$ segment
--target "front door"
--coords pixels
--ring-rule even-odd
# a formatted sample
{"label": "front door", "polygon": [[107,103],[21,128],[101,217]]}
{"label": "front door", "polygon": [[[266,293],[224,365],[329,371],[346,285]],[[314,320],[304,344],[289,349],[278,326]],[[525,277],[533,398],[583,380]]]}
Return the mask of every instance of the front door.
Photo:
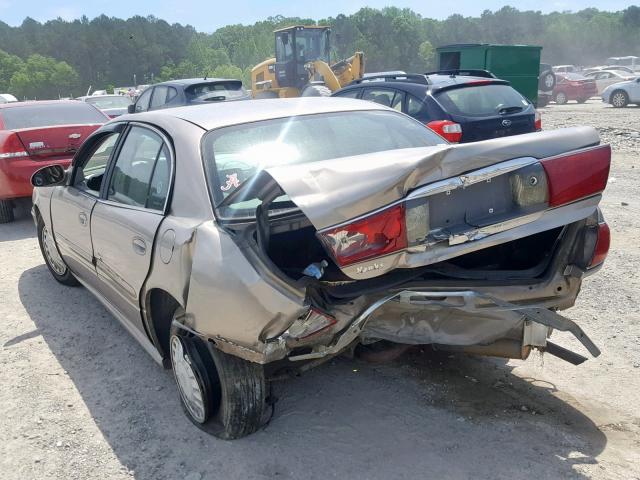
{"label": "front door", "polygon": [[149,271],[156,232],[164,217],[170,181],[171,155],[168,144],[160,133],[149,127],[133,124],[127,132],[116,158],[112,159],[107,185],[93,210],[91,217],[91,230],[96,269],[101,283],[101,291],[106,298],[122,315],[139,328],[143,329],[140,313],[139,295]]}
{"label": "front door", "polygon": [[68,267],[78,278],[92,285],[96,283],[96,273],[93,262],[93,250],[90,226],[91,215],[100,193],[101,184],[109,158],[111,157],[120,135],[117,131],[111,131],[103,134],[89,141],[78,154],[74,163],[71,185],[56,188],[51,199],[51,212],[53,231],[59,250]]}

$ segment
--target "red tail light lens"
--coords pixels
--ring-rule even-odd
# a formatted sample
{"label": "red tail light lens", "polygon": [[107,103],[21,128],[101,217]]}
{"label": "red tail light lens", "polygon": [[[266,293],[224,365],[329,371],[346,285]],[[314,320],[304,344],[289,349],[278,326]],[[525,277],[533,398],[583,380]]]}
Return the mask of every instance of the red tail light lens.
{"label": "red tail light lens", "polygon": [[320,233],[320,238],[324,244],[332,253],[337,263],[341,266],[346,266],[357,262],[391,253],[407,247],[407,241],[404,203],[386,209],[380,212],[348,224],[325,231]]}
{"label": "red tail light lens", "polygon": [[0,159],[13,158],[25,157],[29,156],[18,136],[14,133],[9,133],[5,134],[0,134]]}
{"label": "red tail light lens", "polygon": [[591,261],[589,265],[589,269],[590,268],[597,266],[604,262],[608,254],[610,247],[610,243],[611,239],[610,230],[609,226],[604,222],[598,224],[598,234],[596,243]]}
{"label": "red tail light lens", "polygon": [[537,110],[535,111],[534,124],[535,130],[538,131],[542,130],[542,121],[540,112],[538,112]]}
{"label": "red tail light lens", "polygon": [[611,150],[609,145],[603,145],[589,150],[542,160],[541,162],[547,176],[549,191],[549,205],[553,207],[560,206],[603,191],[607,183],[610,165]]}
{"label": "red tail light lens", "polygon": [[426,124],[427,128],[428,127],[436,133],[444,138],[448,141],[452,143],[457,143],[461,141],[462,135],[462,129],[461,125],[451,121],[447,120],[440,120],[436,121],[432,121]]}

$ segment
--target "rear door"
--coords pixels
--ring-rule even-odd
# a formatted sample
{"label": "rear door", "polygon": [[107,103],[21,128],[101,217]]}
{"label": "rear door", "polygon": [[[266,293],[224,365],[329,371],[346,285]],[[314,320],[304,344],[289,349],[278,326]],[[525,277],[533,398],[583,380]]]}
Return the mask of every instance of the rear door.
{"label": "rear door", "polygon": [[166,211],[173,157],[169,142],[161,132],[147,125],[132,124],[126,134],[116,158],[112,159],[107,180],[100,199],[96,204],[91,215],[91,233],[97,274],[102,286],[101,290],[109,302],[126,318],[139,328],[143,329],[140,316],[139,294],[149,271],[155,235]]}
{"label": "rear door", "polygon": [[444,89],[434,94],[434,98],[450,116],[451,120],[462,126],[462,136],[461,143],[477,141],[531,132],[535,132],[535,109],[526,99],[509,85],[501,84],[488,84],[480,81],[474,84]]}

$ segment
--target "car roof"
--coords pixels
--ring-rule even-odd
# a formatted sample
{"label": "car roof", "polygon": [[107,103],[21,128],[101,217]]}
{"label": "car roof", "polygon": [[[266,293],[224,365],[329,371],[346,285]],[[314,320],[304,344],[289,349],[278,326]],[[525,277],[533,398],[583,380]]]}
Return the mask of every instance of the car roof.
{"label": "car roof", "polygon": [[9,108],[13,108],[27,106],[52,105],[53,104],[76,104],[81,103],[76,100],[36,100],[32,101],[14,102],[0,104],[0,109]]}
{"label": "car roof", "polygon": [[[373,78],[353,83],[344,88],[347,89],[354,87],[370,87],[370,86],[395,88],[410,91],[416,91],[420,90],[423,94],[427,90],[436,91],[446,87],[470,84],[481,82],[486,83],[504,84],[509,82],[500,79],[474,76],[451,75],[445,74],[432,74],[428,75],[424,75],[425,82],[414,80],[412,81],[410,77],[405,79],[394,79],[390,78],[377,80]],[[406,74],[416,76],[415,74]],[[399,78],[403,75],[397,75]]]}
{"label": "car roof", "polygon": [[153,87],[161,85],[172,85],[189,86],[194,84],[207,83],[223,82],[232,81],[241,82],[241,80],[237,79],[213,78],[201,77],[199,78],[180,79],[167,81],[151,85],[147,88]]}
{"label": "car roof", "polygon": [[350,111],[392,110],[376,103],[353,99],[318,97],[302,97],[283,99],[266,99],[185,106],[142,113],[138,113],[119,117],[120,121],[132,121],[151,122],[171,118],[176,118],[189,122],[207,130],[228,126],[265,120],[303,115]]}

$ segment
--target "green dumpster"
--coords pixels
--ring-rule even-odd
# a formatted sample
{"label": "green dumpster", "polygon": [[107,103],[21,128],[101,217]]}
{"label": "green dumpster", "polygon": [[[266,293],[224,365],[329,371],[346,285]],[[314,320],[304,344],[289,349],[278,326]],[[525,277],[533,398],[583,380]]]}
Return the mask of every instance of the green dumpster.
{"label": "green dumpster", "polygon": [[542,47],[529,45],[462,44],[442,46],[436,49],[439,61],[439,70],[480,69],[488,70],[498,78],[509,81],[513,87],[533,103],[537,104],[539,68]]}

